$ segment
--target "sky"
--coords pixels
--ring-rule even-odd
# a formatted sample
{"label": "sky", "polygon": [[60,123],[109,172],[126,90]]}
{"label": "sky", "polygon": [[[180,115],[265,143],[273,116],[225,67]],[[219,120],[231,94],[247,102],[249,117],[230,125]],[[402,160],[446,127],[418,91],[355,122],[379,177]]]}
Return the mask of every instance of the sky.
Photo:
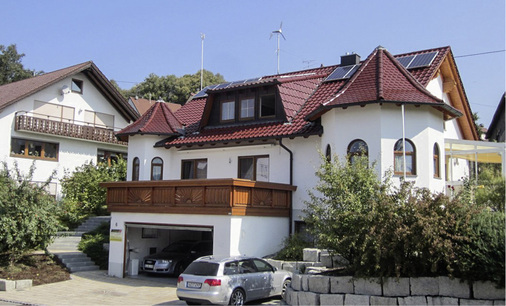
{"label": "sky", "polygon": [[383,0],[379,1],[367,0],[252,0],[248,1],[146,0],[88,0],[84,1],[70,0],[0,0],[2,11],[0,22],[0,45],[16,44],[19,53],[26,54],[21,60],[25,68],[48,72],[92,60],[108,78],[117,81],[121,88],[127,89],[144,80],[149,74],[182,76],[200,71],[202,44],[201,33],[205,34],[204,45],[204,69],[223,75],[227,82],[275,74],[277,69],[276,37],[270,37],[271,32],[279,29],[281,21],[284,37],[280,43],[280,73],[316,67],[339,64],[341,55],[355,51],[363,60],[378,46],[384,46],[392,55],[444,46],[451,46],[472,111],[478,113],[480,123],[488,127],[505,88],[505,0]]}

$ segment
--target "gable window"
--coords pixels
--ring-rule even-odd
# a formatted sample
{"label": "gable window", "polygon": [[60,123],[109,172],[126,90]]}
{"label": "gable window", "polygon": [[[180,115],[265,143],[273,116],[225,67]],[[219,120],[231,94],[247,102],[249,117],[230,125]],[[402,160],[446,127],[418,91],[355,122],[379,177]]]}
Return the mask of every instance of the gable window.
{"label": "gable window", "polygon": [[241,110],[240,115],[240,119],[250,119],[254,118],[255,114],[255,101],[252,97],[247,99],[242,99],[240,104]]}
{"label": "gable window", "polygon": [[182,160],[181,173],[181,179],[206,179],[207,177],[207,159],[196,159],[194,160]]}
{"label": "gable window", "polygon": [[406,147],[404,149],[403,139],[399,139],[394,146],[394,174],[400,175],[404,174],[404,160],[403,151],[405,151],[406,158],[406,162],[405,169],[407,175],[416,175],[416,153],[414,144],[410,140],[406,139],[405,140]]}
{"label": "gable window", "polygon": [[11,138],[11,156],[16,157],[30,158],[37,159],[50,160],[57,161],[58,157],[59,145],[55,143],[51,143],[39,141],[25,140],[27,139]]}
{"label": "gable window", "polygon": [[221,115],[220,117],[222,122],[225,121],[233,121],[235,118],[235,101],[226,101],[221,103]]}
{"label": "gable window", "polygon": [[152,159],[151,166],[151,180],[162,180],[163,176],[163,161],[161,158],[157,157],[156,157]]}
{"label": "gable window", "polygon": [[239,178],[247,179],[251,180],[260,181],[269,181],[269,156],[248,156],[244,157],[239,157],[239,165],[238,174]]}
{"label": "gable window", "polygon": [[83,81],[81,80],[76,79],[72,79],[71,86],[71,91],[77,93],[82,94],[83,92]]}
{"label": "gable window", "polygon": [[436,178],[440,178],[440,154],[439,147],[437,143],[434,144],[433,153],[433,165],[434,177]]}
{"label": "gable window", "polygon": [[349,144],[347,153],[349,161],[352,164],[356,161],[358,157],[365,156],[363,157],[368,157],[368,146],[366,142],[360,139],[355,139],[357,140],[354,140]]}
{"label": "gable window", "polygon": [[132,170],[132,181],[139,181],[139,174],[140,166],[140,162],[138,157],[136,157],[133,159]]}
{"label": "gable window", "polygon": [[260,100],[260,117],[262,118],[267,117],[271,117],[275,116],[275,95],[273,94],[271,95],[266,95],[261,97]]}

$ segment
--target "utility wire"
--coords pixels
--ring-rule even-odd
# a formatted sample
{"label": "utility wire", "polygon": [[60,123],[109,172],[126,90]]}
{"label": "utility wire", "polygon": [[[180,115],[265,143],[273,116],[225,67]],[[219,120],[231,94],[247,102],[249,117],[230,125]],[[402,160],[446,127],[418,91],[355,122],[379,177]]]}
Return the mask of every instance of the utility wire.
{"label": "utility wire", "polygon": [[467,57],[483,55],[495,53],[505,52],[506,50],[503,49],[503,50],[490,51],[486,52],[471,54],[456,56],[454,56],[454,58],[458,58]]}

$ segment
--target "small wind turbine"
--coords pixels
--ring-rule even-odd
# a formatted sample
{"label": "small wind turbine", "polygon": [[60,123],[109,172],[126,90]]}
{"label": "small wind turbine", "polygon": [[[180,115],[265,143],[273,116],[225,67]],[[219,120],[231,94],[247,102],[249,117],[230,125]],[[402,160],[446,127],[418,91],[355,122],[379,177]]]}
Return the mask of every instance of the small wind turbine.
{"label": "small wind turbine", "polygon": [[282,32],[282,21],[279,28],[280,29],[271,32],[270,36],[270,40],[272,38],[273,34],[276,34],[277,36],[277,51],[276,49],[277,57],[277,74],[279,74],[279,70],[280,54],[280,36],[282,36],[285,41],[286,39]]}

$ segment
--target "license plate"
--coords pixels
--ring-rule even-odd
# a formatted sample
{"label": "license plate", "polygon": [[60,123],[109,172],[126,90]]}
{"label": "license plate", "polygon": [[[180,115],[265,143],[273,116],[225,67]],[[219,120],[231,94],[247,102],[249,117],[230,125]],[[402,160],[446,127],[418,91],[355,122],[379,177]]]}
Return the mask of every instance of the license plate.
{"label": "license plate", "polygon": [[186,285],[187,288],[191,288],[200,289],[202,285],[202,283],[194,282],[187,282]]}
{"label": "license plate", "polygon": [[145,268],[152,268],[150,269],[154,268],[154,265],[150,264],[145,264]]}

